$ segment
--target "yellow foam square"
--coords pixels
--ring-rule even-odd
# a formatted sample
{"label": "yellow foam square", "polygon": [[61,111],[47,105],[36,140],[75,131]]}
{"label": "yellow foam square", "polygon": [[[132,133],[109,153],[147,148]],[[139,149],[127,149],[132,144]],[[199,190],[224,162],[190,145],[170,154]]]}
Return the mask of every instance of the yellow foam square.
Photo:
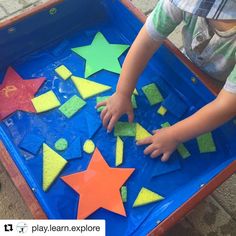
{"label": "yellow foam square", "polygon": [[62,79],[66,80],[71,77],[72,73],[71,72],[66,66],[63,65],[59,66],[59,67],[55,69],[55,71]]}
{"label": "yellow foam square", "polygon": [[57,98],[54,92],[53,91],[49,91],[49,92],[43,94],[39,96],[32,99],[32,102],[37,113],[45,112],[60,106],[60,102]]}
{"label": "yellow foam square", "polygon": [[167,110],[165,107],[161,106],[158,110],[157,113],[163,116],[166,114]]}

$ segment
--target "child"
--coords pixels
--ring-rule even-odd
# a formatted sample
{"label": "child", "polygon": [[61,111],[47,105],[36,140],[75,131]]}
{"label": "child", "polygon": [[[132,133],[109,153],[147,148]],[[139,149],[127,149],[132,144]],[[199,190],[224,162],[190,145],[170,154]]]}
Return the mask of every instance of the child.
{"label": "child", "polygon": [[236,115],[236,0],[228,0],[160,0],[142,28],[132,46],[125,60],[117,87],[116,92],[107,101],[99,103],[96,107],[107,106],[101,113],[101,118],[109,133],[123,113],[128,115],[129,122],[133,122],[134,116],[131,101],[132,94],[139,76],[141,74],[149,60],[162,43],[165,38],[183,21],[185,25],[182,32],[185,52],[188,57],[201,69],[212,76],[214,79],[225,82],[224,87],[214,101],[208,104],[191,116],[177,123],[170,127],[154,131],[152,136],[138,142],[137,145],[148,145],[144,152],[153,158],[162,155],[161,161],[167,161],[178,145],[183,142],[215,129],[232,118]]}

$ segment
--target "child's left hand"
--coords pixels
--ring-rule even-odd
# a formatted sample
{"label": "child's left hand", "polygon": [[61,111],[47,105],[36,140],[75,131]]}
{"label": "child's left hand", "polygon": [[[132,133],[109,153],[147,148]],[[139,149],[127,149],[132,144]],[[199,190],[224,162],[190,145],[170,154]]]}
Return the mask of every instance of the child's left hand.
{"label": "child's left hand", "polygon": [[137,142],[137,145],[145,145],[149,144],[149,145],[144,151],[144,155],[149,155],[153,158],[157,158],[156,157],[161,155],[162,153],[162,157],[161,160],[163,161],[167,161],[172,153],[174,152],[179,144],[178,140],[175,138],[173,133],[171,127],[166,127],[168,128],[163,128],[159,130],[153,131],[154,135],[144,139]]}

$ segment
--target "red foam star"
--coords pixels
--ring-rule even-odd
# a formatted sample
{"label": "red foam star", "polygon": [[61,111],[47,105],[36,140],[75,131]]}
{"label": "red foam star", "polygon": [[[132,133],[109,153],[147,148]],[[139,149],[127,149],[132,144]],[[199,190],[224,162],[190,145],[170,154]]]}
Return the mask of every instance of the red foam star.
{"label": "red foam star", "polygon": [[18,110],[29,112],[36,112],[31,100],[44,82],[46,78],[39,78],[35,79],[25,80],[18,74],[16,72],[13,68],[9,67],[5,75],[3,82],[0,86],[0,120],[1,120]]}
{"label": "red foam star", "polygon": [[79,193],[80,197],[78,208],[77,219],[84,219],[100,208],[103,208],[121,215],[126,216],[126,214],[120,193],[120,189],[133,172],[134,168],[110,168],[104,159],[98,149],[96,149],[88,166],[87,170],[70,175],[62,177],[63,181],[66,183],[78,193]]}

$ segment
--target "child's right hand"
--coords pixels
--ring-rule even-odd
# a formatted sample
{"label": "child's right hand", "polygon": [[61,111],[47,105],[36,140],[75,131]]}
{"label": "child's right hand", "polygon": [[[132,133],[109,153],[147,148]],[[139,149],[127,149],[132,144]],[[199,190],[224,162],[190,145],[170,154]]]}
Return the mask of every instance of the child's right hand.
{"label": "child's right hand", "polygon": [[130,123],[133,122],[134,116],[133,109],[130,96],[128,96],[118,92],[115,92],[108,100],[98,103],[96,107],[97,108],[104,106],[105,106],[100,116],[104,127],[107,128],[108,132],[111,132],[115,124],[123,114],[127,114],[128,115],[128,119]]}

